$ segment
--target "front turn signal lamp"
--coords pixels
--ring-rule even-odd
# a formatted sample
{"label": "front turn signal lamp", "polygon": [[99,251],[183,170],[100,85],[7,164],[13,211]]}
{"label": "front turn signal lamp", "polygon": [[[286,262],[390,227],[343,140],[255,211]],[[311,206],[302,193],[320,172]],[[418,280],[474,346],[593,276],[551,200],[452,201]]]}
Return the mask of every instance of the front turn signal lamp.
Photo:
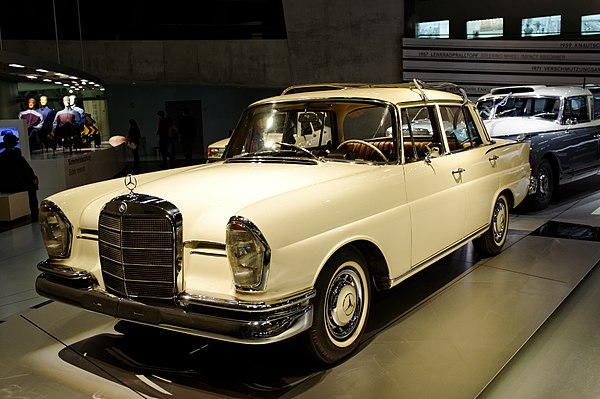
{"label": "front turn signal lamp", "polygon": [[72,240],[72,225],[64,214],[57,205],[50,201],[44,200],[41,204],[39,210],[39,221],[43,240],[49,257],[52,258],[66,258],[70,256]]}
{"label": "front turn signal lamp", "polygon": [[236,216],[231,218],[227,226],[226,237],[226,250],[236,288],[243,291],[259,291],[265,289],[268,272],[270,259],[270,249],[262,234],[254,224],[246,218]]}

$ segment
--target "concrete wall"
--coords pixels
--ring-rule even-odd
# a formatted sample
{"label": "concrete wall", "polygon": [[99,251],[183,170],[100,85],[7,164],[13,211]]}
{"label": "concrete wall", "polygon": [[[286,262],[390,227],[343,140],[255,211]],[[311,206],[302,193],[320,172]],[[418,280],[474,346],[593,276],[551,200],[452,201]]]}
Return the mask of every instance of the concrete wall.
{"label": "concrete wall", "polygon": [[283,87],[297,83],[335,81],[367,81],[390,82],[399,81],[401,74],[401,35],[403,31],[404,1],[366,0],[283,0],[288,40],[187,41],[65,41],[33,41],[3,41],[4,51],[26,54],[76,68],[97,76],[107,84],[152,83],[186,83],[198,85],[223,85],[261,87]]}
{"label": "concrete wall", "polygon": [[293,83],[323,82],[380,82],[385,83],[401,81],[401,42],[404,26],[404,2],[384,0],[330,0],[326,1],[312,0],[303,1],[291,0],[283,0],[289,51],[290,74]]}

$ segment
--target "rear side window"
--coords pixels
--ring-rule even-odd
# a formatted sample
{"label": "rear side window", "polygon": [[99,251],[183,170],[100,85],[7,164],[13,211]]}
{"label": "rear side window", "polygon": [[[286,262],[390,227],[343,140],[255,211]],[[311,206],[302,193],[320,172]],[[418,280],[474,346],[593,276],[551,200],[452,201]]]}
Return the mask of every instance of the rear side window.
{"label": "rear side window", "polygon": [[418,106],[414,107],[401,108],[401,129],[405,162],[412,162],[424,159],[427,155],[436,156],[442,155],[444,151],[434,106]]}
{"label": "rear side window", "polygon": [[482,145],[484,141],[476,127],[474,120],[468,109],[460,106],[440,106],[440,111],[442,122],[449,146],[451,152],[459,151],[475,147]]}
{"label": "rear side window", "polygon": [[589,122],[590,120],[586,99],[583,95],[578,97],[573,97],[566,99],[565,106],[564,118],[564,123],[568,123],[568,121],[575,123]]}

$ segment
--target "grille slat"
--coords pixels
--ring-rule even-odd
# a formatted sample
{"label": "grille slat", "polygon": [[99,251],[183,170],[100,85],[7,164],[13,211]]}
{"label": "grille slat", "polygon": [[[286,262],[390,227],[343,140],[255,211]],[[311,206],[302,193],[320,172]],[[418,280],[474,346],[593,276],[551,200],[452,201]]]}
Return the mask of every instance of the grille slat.
{"label": "grille slat", "polygon": [[130,297],[156,299],[172,299],[176,291],[177,237],[175,224],[167,210],[157,209],[156,203],[150,206],[140,202],[134,203],[128,202],[127,206],[136,210],[131,212],[117,213],[107,211],[107,208],[116,209],[124,202],[116,199],[103,208],[99,220],[99,251],[104,282],[108,290],[118,294]]}

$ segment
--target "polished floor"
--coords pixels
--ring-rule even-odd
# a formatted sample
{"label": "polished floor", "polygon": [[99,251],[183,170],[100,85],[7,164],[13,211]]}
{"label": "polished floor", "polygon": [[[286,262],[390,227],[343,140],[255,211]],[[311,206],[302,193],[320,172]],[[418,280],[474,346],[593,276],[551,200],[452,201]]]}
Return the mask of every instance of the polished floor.
{"label": "polished floor", "polygon": [[375,296],[367,333],[359,351],[340,365],[324,368],[305,363],[294,341],[274,345],[246,347],[137,326],[39,297],[34,289],[37,262],[46,258],[37,223],[19,222],[0,233],[0,398],[403,398],[600,398],[600,245],[600,177],[596,176],[560,189],[549,209],[535,213],[520,211],[511,214],[508,244],[500,255],[492,258],[478,258],[469,244],[390,291]]}

